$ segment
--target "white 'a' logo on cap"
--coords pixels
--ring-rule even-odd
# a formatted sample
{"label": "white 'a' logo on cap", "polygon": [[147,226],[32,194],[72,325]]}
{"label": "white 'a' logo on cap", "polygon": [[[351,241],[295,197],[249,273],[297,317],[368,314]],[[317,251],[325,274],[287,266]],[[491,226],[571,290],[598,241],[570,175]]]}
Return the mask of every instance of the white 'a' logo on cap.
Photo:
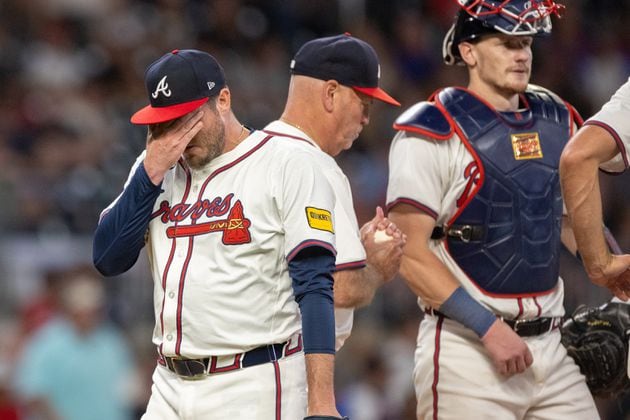
{"label": "white 'a' logo on cap", "polygon": [[172,92],[169,88],[168,84],[166,81],[167,76],[164,76],[160,81],[157,86],[155,90],[151,95],[153,99],[156,99],[161,92],[165,97],[170,97]]}
{"label": "white 'a' logo on cap", "polygon": [[379,63],[377,66],[377,78],[380,79],[381,75],[381,68]]}

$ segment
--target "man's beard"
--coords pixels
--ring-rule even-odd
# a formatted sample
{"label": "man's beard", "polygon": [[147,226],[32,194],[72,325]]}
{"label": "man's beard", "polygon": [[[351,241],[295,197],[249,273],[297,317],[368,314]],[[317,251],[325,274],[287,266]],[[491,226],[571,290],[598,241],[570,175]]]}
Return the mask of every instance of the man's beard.
{"label": "man's beard", "polygon": [[194,169],[199,169],[205,166],[222,153],[225,142],[225,127],[222,121],[217,117],[214,127],[197,135],[202,137],[199,142],[199,146],[203,148],[206,152],[206,154],[202,156],[198,155],[187,157],[186,160],[189,166]]}

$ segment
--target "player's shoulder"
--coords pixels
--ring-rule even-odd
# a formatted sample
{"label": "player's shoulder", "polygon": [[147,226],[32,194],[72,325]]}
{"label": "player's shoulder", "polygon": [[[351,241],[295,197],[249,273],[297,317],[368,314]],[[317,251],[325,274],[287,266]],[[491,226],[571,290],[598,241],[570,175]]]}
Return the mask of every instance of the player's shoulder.
{"label": "player's shoulder", "polygon": [[613,98],[620,100],[623,100],[625,103],[630,97],[630,77],[629,77],[624,84],[621,85],[613,95],[612,99]]}
{"label": "player's shoulder", "polygon": [[268,135],[272,137],[270,143],[272,147],[285,156],[289,157],[298,156],[308,157],[312,160],[319,161],[326,161],[332,158],[324,152],[315,144],[312,141],[305,138],[285,133],[272,131],[262,130]]}
{"label": "player's shoulder", "polygon": [[396,130],[408,133],[412,135],[418,135],[422,138],[426,138],[436,140],[448,140],[453,136],[454,130],[451,120],[447,116],[444,110],[437,105],[433,99],[440,91],[437,91],[427,100],[419,102],[406,109],[394,122],[393,127]]}
{"label": "player's shoulder", "polygon": [[307,168],[312,167],[320,168],[327,155],[308,140],[281,133],[268,132],[262,131],[269,138],[265,145],[266,153],[266,159],[272,167],[280,168],[290,166],[290,167],[299,166],[306,170]]}
{"label": "player's shoulder", "polygon": [[296,154],[302,155],[303,154],[313,154],[316,148],[313,144],[311,144],[308,140],[280,133],[265,133],[270,136],[269,146],[275,151],[273,152],[289,156]]}

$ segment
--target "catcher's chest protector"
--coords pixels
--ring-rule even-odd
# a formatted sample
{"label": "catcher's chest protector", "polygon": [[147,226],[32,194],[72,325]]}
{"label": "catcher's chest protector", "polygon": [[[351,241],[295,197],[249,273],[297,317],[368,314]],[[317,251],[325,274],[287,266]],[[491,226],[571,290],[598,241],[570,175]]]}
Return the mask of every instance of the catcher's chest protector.
{"label": "catcher's chest protector", "polygon": [[495,294],[523,295],[542,294],[554,288],[558,279],[562,207],[562,201],[558,170],[560,154],[570,135],[571,115],[567,107],[543,90],[528,90],[524,96],[529,109],[516,113],[497,113],[484,102],[463,89],[449,88],[440,92],[436,98],[455,121],[468,148],[472,152],[479,170],[481,187],[452,224],[473,226],[482,229],[481,239],[466,242],[447,235],[448,250],[465,273],[485,291]]}

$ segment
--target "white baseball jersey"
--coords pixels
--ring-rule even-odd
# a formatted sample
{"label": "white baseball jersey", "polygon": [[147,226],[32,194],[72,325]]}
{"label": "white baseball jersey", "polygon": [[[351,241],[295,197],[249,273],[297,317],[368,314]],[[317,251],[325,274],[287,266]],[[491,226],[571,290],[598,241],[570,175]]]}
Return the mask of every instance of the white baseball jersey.
{"label": "white baseball jersey", "polygon": [[[303,139],[311,146],[312,152],[331,186],[335,194],[334,222],[335,228],[337,253],[336,258],[336,269],[340,270],[358,268],[364,266],[366,259],[366,253],[361,241],[358,224],[352,198],[351,188],[348,180],[334,158],[322,151],[319,147],[307,134],[295,127],[281,121],[276,121],[269,124],[264,130],[282,133]],[[353,323],[353,308],[335,308],[336,346],[336,350],[340,349],[344,342],[350,335]]]}
{"label": "white baseball jersey", "polygon": [[[155,326],[153,340],[162,355],[195,358],[238,354],[262,345],[284,342],[301,329],[300,309],[295,301],[287,261],[300,250],[311,245],[325,246],[334,252],[332,211],[335,206],[335,197],[328,183],[299,142],[255,131],[233,150],[218,157],[201,170],[191,170],[181,162],[168,171],[162,184],[162,191],[155,203],[146,240],[146,247],[154,281]],[[144,152],[137,160],[131,171],[130,178],[144,158]]]}
{"label": "white baseball jersey", "polygon": [[627,117],[630,115],[630,77],[616,92],[606,104],[602,107],[600,111],[586,121],[585,124],[596,125],[605,129],[609,132],[616,142],[620,153],[610,160],[600,165],[601,169],[611,172],[621,172],[630,167],[630,118]]}
{"label": "white baseball jersey", "polygon": [[[426,209],[426,213],[436,217],[436,225],[443,225],[454,216],[458,209],[457,202],[464,193],[472,190],[468,184],[473,182],[474,176],[464,177],[465,169],[475,160],[455,133],[450,140],[436,140],[421,138],[417,134],[401,131],[396,136],[391,146],[389,161],[389,181],[387,195],[387,203],[392,203],[400,199],[412,200],[420,208]],[[563,281],[559,279],[557,286],[551,293],[536,297],[499,298],[483,293],[464,273],[447,251],[444,241],[430,241],[429,247],[455,276],[468,293],[478,301],[482,302],[496,314],[510,319],[563,316],[564,312],[563,303]],[[419,305],[424,308],[424,303],[419,298]]]}

